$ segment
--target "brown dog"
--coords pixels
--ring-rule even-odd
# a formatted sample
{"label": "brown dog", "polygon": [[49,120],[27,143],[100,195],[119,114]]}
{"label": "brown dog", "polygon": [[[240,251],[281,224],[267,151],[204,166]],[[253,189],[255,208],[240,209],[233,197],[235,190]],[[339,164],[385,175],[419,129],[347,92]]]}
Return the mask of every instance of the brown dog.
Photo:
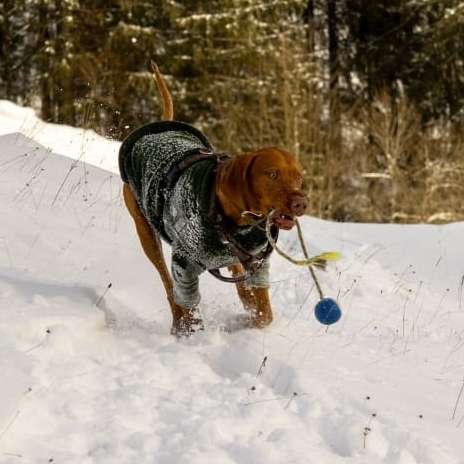
{"label": "brown dog", "polygon": [[[250,311],[250,326],[260,328],[267,326],[273,319],[268,292],[268,268],[267,261],[270,248],[263,230],[263,221],[272,209],[274,229],[291,229],[295,223],[294,218],[306,212],[307,200],[302,190],[302,169],[295,157],[283,150],[276,148],[264,148],[223,161],[220,155],[214,153],[205,137],[191,126],[173,121],[173,109],[172,100],[164,80],[158,69],[154,66],[156,82],[163,98],[163,118],[166,122],[145,126],[131,134],[124,142],[120,152],[120,165],[125,203],[133,219],[144,251],[159,273],[164,285],[173,316],[172,334],[182,335],[191,333],[201,323],[196,310],[199,301],[198,286],[198,275],[203,271],[227,266],[235,279],[239,295],[245,308]],[[163,256],[160,235],[173,246],[172,279]],[[190,147],[193,142],[194,149],[189,156],[179,154],[183,145]],[[213,201],[208,207],[204,207],[199,198],[206,193]],[[211,207],[221,220],[211,219]],[[241,279],[245,271],[253,277],[246,280]],[[169,155],[160,154],[162,149],[169,151]],[[210,174],[204,175],[205,170],[210,169]],[[262,250],[255,256],[256,249]],[[251,239],[242,239],[248,235]]]}

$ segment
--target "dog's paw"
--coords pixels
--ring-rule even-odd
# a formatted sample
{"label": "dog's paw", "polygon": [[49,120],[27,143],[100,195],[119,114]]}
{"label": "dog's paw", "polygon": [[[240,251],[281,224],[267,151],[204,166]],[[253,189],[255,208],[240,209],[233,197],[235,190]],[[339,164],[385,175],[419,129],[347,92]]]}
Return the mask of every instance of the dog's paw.
{"label": "dog's paw", "polygon": [[201,318],[191,317],[183,317],[173,321],[171,329],[171,335],[178,337],[176,338],[188,337],[194,333],[200,331],[204,331],[204,326],[203,322]]}
{"label": "dog's paw", "polygon": [[243,314],[235,315],[227,319],[225,323],[221,329],[225,332],[231,333],[234,332],[247,329],[262,329],[270,325],[272,321],[272,316],[263,317],[262,315],[257,316],[253,312],[250,314]]}

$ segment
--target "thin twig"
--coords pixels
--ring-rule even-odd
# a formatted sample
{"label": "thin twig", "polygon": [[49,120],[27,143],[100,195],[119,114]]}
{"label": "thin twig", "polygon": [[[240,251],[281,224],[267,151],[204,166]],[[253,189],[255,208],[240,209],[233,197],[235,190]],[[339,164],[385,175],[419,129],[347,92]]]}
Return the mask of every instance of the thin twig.
{"label": "thin twig", "polygon": [[3,452],[2,454],[6,456],[10,456],[20,458],[24,457],[20,454],[15,453]]}
{"label": "thin twig", "polygon": [[16,410],[16,411],[14,415],[5,427],[0,433],[0,440],[6,433],[10,428],[16,420],[20,413],[20,409]]}
{"label": "thin twig", "polygon": [[462,307],[462,298],[464,283],[464,275],[463,275],[460,283],[459,290],[459,295],[458,299],[459,303],[459,308],[461,311]]}
{"label": "thin twig", "polygon": [[267,356],[264,356],[264,357],[261,364],[256,376],[257,377],[259,377],[262,373],[263,369],[265,368],[267,360],[268,359]]}
{"label": "thin twig", "polygon": [[460,399],[464,390],[464,378],[459,392],[457,397],[453,412],[451,419],[452,420],[456,419],[455,418],[455,415],[457,410]]}
{"label": "thin twig", "polygon": [[97,308],[107,293],[111,288],[112,287],[112,283],[110,282],[107,286],[105,290],[98,298],[95,303],[95,305]]}
{"label": "thin twig", "polygon": [[284,408],[284,409],[288,409],[294,398],[298,396],[298,393],[297,392],[293,392],[292,398],[291,396],[289,400],[287,403]]}

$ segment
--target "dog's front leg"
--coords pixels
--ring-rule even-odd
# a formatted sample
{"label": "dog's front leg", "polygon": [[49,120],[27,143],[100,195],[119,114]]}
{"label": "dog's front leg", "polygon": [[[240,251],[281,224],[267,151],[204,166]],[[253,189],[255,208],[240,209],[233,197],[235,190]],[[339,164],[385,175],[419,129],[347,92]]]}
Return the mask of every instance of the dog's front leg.
{"label": "dog's front leg", "polygon": [[203,269],[199,266],[186,258],[177,250],[173,244],[172,263],[171,269],[174,282],[173,294],[176,305],[180,308],[179,312],[173,314],[173,321],[171,333],[177,336],[187,336],[195,331],[203,329],[203,325],[199,314],[198,307],[200,301],[199,286],[199,276]]}
{"label": "dog's front leg", "polygon": [[[269,281],[269,263],[267,259],[258,271],[251,277],[250,281],[246,283],[239,281],[236,285],[239,296],[243,304],[244,308],[250,312],[252,326],[256,328],[261,328],[265,327],[271,323],[273,319],[272,310],[268,291]],[[235,264],[229,267],[234,276],[238,276],[244,272],[244,267],[240,264]]]}
{"label": "dog's front leg", "polygon": [[256,305],[252,313],[252,322],[255,328],[262,328],[267,326],[272,322],[273,318],[268,288],[269,288],[270,262],[268,257],[261,265],[258,270],[253,273],[247,283],[255,298]]}
{"label": "dog's front leg", "polygon": [[[237,292],[242,303],[245,309],[249,311],[254,311],[256,308],[256,300],[251,288],[247,286],[244,282],[237,282],[236,285]],[[242,264],[238,263],[237,264],[233,264],[228,267],[234,277],[241,275],[245,272]]]}
{"label": "dog's front leg", "polygon": [[251,287],[252,290],[255,297],[256,303],[256,308],[252,312],[252,320],[254,327],[259,328],[263,328],[267,326],[272,322],[273,318],[271,305],[269,295],[268,288],[260,287]]}

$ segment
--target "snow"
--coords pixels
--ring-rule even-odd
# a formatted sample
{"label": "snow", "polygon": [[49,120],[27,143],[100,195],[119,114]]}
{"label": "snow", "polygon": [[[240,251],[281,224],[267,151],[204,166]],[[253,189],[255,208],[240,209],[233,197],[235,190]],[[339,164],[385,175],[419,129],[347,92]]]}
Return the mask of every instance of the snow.
{"label": "snow", "polygon": [[111,141],[100,136],[91,130],[83,129],[43,122],[37,117],[32,109],[20,107],[11,102],[4,100],[0,100],[0,135],[18,132],[42,145],[51,151],[76,160],[86,163],[88,157],[90,164],[115,173],[119,173],[117,159],[117,153],[119,149],[119,142]]}
{"label": "snow", "polygon": [[[272,297],[275,321],[269,329],[232,331],[234,319],[243,313],[233,287],[202,275],[202,310],[207,330],[180,342],[169,335],[170,315],[161,282],[142,252],[132,224],[122,204],[116,157],[118,145],[87,131],[42,123],[29,110],[0,102],[0,464],[52,462],[69,464],[112,463],[184,463],[255,464],[268,463],[445,464],[464,463],[464,398],[457,398],[464,379],[464,312],[462,294],[464,224],[408,226],[336,223],[306,217],[301,222],[312,253],[339,250],[344,258],[325,273],[318,272],[325,294],[337,298],[344,312],[341,321],[327,330],[312,315],[317,296],[306,269],[295,268],[275,254],[271,260]],[[294,231],[282,234],[281,246],[295,255],[299,254]]]}

